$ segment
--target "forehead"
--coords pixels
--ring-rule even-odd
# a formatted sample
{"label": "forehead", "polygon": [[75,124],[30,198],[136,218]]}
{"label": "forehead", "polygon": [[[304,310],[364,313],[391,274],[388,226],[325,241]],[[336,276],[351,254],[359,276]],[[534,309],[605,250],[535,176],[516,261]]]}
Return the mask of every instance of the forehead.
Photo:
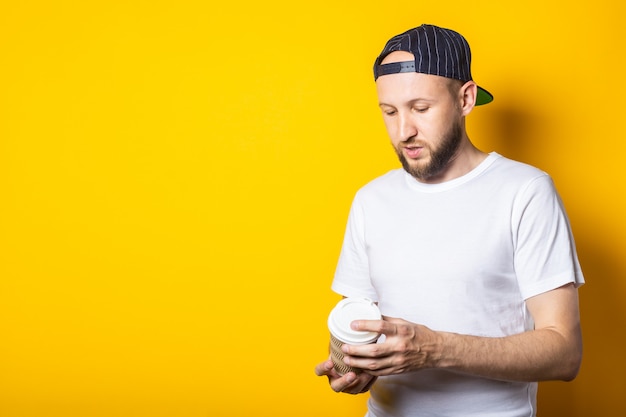
{"label": "forehead", "polygon": [[400,106],[422,100],[432,102],[443,100],[450,98],[450,91],[448,87],[449,80],[447,78],[435,75],[425,74],[414,72],[407,72],[380,76],[376,82],[376,88],[380,104],[385,104],[395,106]]}

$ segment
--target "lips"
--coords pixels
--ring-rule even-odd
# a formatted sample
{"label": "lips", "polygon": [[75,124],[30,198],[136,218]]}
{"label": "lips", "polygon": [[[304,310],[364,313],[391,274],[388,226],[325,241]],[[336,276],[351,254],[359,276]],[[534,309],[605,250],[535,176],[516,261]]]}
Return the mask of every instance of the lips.
{"label": "lips", "polygon": [[414,146],[409,146],[404,148],[405,153],[408,158],[415,159],[419,157],[423,148],[422,147]]}

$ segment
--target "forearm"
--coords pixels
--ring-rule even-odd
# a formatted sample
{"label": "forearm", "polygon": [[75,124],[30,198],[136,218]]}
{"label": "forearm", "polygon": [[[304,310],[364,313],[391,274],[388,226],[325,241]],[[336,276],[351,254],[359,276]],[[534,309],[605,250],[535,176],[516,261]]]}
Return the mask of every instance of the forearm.
{"label": "forearm", "polygon": [[536,329],[504,337],[486,337],[434,331],[428,327],[401,319],[388,317],[381,321],[356,321],[351,324],[355,330],[378,332],[386,336],[385,343],[359,346],[343,345],[344,362],[378,376],[418,371],[429,368],[447,369],[494,379],[518,381],[570,380],[577,375],[582,355],[582,339],[579,319],[577,289],[570,284],[525,300]]}
{"label": "forearm", "polygon": [[563,334],[555,330],[545,328],[507,337],[493,338],[472,336],[449,333],[441,333],[439,352],[436,356],[436,367],[449,369],[494,379],[522,381],[562,380],[568,381],[574,378],[578,371],[582,354],[582,345],[579,334],[574,331],[569,334]]}

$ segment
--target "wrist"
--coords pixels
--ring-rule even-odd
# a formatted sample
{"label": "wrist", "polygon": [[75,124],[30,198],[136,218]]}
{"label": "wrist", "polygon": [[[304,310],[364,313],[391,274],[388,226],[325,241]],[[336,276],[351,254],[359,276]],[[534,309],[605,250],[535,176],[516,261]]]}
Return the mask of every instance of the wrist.
{"label": "wrist", "polygon": [[446,368],[448,369],[456,367],[458,363],[457,347],[460,342],[460,340],[455,333],[439,332],[437,334],[438,337],[437,350],[435,357],[436,362],[434,367],[441,368]]}

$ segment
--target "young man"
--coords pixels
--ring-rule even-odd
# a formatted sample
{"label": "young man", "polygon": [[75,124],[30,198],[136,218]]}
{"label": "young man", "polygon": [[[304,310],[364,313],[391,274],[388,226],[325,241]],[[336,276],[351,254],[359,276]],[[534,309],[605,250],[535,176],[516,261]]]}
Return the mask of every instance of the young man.
{"label": "young man", "polygon": [[353,329],[382,333],[379,343],[363,346],[343,345],[346,363],[365,372],[338,375],[329,359],[315,367],[316,375],[328,377],[332,390],[354,394],[369,391],[368,417],[413,416],[488,416],[509,417],[536,416],[537,380],[571,380],[578,374],[582,353],[577,288],[584,283],[566,213],[549,175],[535,168],[476,148],[466,134],[465,118],[476,105],[489,103],[493,96],[473,82],[470,70],[471,51],[465,39],[455,31],[424,24],[389,40],[374,65],[377,93],[386,129],[404,169],[393,170],[366,185],[355,195],[332,289],[345,297],[367,297],[377,302],[384,316],[382,321],[354,321]]}

